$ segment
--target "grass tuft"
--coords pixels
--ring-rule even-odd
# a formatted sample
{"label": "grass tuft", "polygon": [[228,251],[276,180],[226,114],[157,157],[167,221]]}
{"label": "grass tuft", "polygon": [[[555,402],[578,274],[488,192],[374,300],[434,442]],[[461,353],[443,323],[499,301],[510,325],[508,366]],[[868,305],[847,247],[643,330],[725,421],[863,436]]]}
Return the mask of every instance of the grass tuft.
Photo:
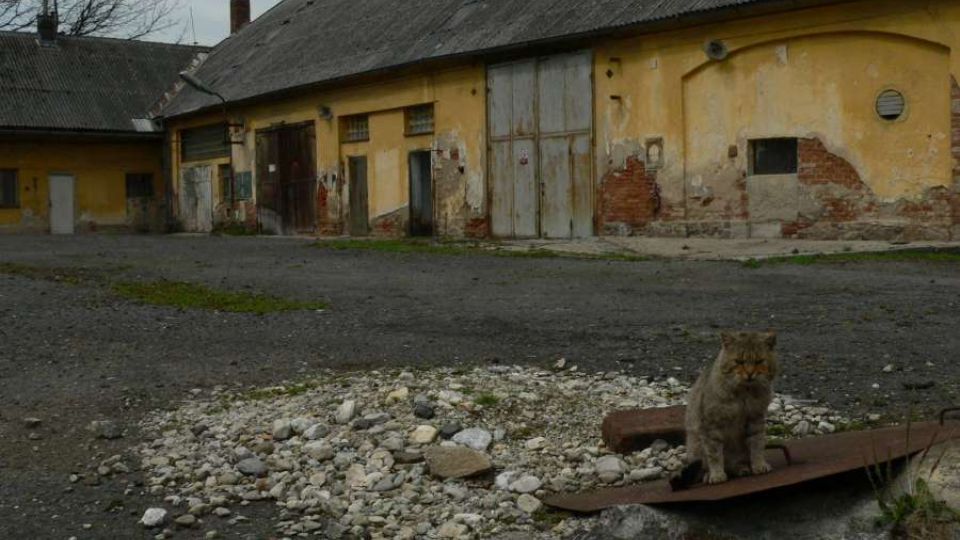
{"label": "grass tuft", "polygon": [[960,250],[954,249],[907,249],[901,250],[878,252],[843,253],[812,255],[801,255],[760,259],[750,259],[741,263],[744,267],[754,269],[769,266],[788,264],[804,266],[825,263],[893,262],[960,262]]}
{"label": "grass tuft", "polygon": [[483,393],[476,398],[474,402],[478,405],[486,407],[491,407],[496,405],[500,402],[500,398],[493,394],[489,393]]}
{"label": "grass tuft", "polygon": [[116,293],[125,298],[145,304],[174,307],[181,309],[197,309],[236,313],[253,313],[261,315],[269,313],[324,309],[326,305],[319,302],[299,302],[266,295],[243,292],[217,291],[198,284],[167,281],[155,282],[127,282],[114,284],[113,288]]}

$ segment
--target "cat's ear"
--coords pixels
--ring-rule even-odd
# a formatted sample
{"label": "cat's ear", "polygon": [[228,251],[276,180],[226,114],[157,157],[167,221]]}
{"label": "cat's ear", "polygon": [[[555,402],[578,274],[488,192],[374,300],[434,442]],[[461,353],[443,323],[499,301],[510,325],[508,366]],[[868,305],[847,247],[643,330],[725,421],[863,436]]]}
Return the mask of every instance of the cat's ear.
{"label": "cat's ear", "polygon": [[775,348],[777,341],[777,333],[774,331],[770,331],[763,334],[764,339],[764,343],[771,349]]}
{"label": "cat's ear", "polygon": [[728,348],[733,345],[736,341],[736,333],[728,331],[723,331],[720,335],[722,344],[724,348]]}

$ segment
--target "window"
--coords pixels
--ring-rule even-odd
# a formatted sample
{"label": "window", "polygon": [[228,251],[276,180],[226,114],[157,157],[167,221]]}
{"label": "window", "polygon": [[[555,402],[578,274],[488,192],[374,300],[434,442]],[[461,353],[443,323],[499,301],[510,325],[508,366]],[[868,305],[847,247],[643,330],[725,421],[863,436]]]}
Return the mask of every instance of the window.
{"label": "window", "polygon": [[877,97],[876,108],[877,113],[883,120],[894,121],[900,118],[905,113],[905,98],[901,93],[895,90],[886,90]]}
{"label": "window", "polygon": [[779,138],[775,139],[762,139],[750,141],[751,155],[751,167],[750,174],[757,175],[796,174],[798,169],[798,143],[796,138]]}
{"label": "window", "polygon": [[126,196],[128,199],[133,198],[153,198],[153,177],[152,173],[126,173]]}
{"label": "window", "polygon": [[430,104],[405,109],[405,130],[406,135],[417,135],[434,133],[434,106]]}
{"label": "window", "polygon": [[15,170],[0,169],[0,208],[19,208],[19,187],[17,171]]}
{"label": "window", "polygon": [[343,138],[345,142],[357,142],[368,141],[370,136],[369,129],[369,119],[367,115],[357,115],[345,117],[343,121]]}
{"label": "window", "polygon": [[252,172],[235,172],[231,180],[231,171],[229,165],[219,165],[218,172],[221,183],[221,192],[223,201],[237,201],[246,200],[252,198]]}
{"label": "window", "polygon": [[195,161],[230,157],[230,146],[226,127],[223,123],[209,126],[194,128],[181,131],[181,161]]}

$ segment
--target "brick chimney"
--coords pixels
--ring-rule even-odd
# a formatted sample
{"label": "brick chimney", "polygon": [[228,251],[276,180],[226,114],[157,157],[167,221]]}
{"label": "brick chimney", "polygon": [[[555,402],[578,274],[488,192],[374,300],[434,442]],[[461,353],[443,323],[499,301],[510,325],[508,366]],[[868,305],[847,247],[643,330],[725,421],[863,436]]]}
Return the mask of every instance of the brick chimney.
{"label": "brick chimney", "polygon": [[230,0],[231,34],[236,33],[246,25],[250,23],[251,15],[250,0]]}
{"label": "brick chimney", "polygon": [[48,0],[43,0],[40,12],[37,16],[37,29],[40,43],[45,44],[53,44],[56,42],[59,24],[57,10],[50,10]]}

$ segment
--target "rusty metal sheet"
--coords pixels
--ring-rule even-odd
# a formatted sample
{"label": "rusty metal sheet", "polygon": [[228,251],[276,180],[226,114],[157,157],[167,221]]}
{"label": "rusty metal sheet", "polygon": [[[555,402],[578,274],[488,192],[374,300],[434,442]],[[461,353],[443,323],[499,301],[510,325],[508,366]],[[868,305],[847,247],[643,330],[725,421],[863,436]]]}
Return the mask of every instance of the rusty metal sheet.
{"label": "rusty metal sheet", "polygon": [[668,407],[647,409],[636,409],[616,411],[607,415],[604,419],[602,425],[603,440],[608,448],[615,452],[624,453],[642,450],[658,439],[662,439],[672,444],[683,444],[685,437],[685,406]]}
{"label": "rusty metal sheet", "polygon": [[792,458],[792,465],[787,466],[785,457],[780,450],[768,450],[768,459],[775,470],[765,475],[736,478],[722,484],[712,485],[698,485],[682,491],[674,491],[667,480],[619,488],[612,488],[573,494],[558,494],[544,499],[546,504],[555,508],[582,513],[591,513],[615,506],[637,504],[655,505],[659,504],[719,501],[798,484],[809,481],[863,469],[867,465],[884,463],[918,453],[931,445],[960,437],[960,424],[952,422],[943,426],[936,422],[923,422],[905,426],[819,436],[790,441],[785,444]]}

